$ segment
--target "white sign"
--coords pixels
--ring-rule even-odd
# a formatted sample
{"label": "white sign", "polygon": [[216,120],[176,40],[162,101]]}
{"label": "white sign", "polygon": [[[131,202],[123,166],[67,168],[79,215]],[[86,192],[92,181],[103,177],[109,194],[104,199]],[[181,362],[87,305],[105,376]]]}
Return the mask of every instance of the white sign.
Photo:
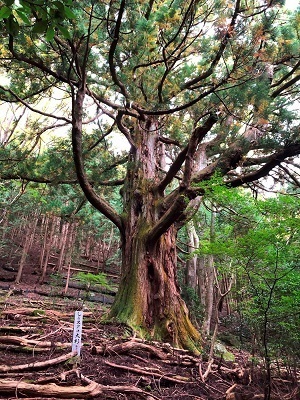
{"label": "white sign", "polygon": [[81,344],[82,327],[83,319],[83,311],[75,311],[74,324],[73,333],[72,352],[75,351],[76,351],[78,356],[80,356]]}

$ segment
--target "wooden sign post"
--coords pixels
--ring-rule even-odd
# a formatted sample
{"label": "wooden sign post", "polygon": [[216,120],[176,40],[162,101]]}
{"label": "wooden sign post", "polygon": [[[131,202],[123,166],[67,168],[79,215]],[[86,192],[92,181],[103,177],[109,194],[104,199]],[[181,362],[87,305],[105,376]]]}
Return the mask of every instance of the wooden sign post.
{"label": "wooden sign post", "polygon": [[73,332],[72,351],[76,351],[78,356],[80,356],[81,344],[82,329],[83,319],[83,311],[75,311],[74,324]]}

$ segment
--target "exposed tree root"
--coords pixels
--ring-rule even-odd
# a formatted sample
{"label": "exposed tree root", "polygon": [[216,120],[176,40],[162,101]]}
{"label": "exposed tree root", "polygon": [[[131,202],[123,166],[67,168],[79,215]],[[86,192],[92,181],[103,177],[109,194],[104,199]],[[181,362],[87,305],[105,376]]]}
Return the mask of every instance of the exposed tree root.
{"label": "exposed tree root", "polygon": [[168,354],[157,348],[144,343],[138,342],[134,339],[123,343],[116,344],[112,346],[94,346],[92,349],[92,354],[98,354],[102,355],[109,354],[123,354],[131,351],[132,350],[143,350],[148,352],[152,355],[159,359],[164,360],[168,357]]}
{"label": "exposed tree root", "polygon": [[49,348],[44,347],[30,346],[18,346],[12,345],[0,344],[0,350],[11,351],[11,352],[20,353],[33,353],[31,354],[49,351]]}
{"label": "exposed tree root", "polygon": [[66,343],[46,341],[42,341],[30,339],[22,338],[24,337],[12,336],[0,336],[0,343],[5,344],[15,345],[19,346],[30,347],[34,350],[34,346],[36,346],[39,348],[43,348],[47,349],[55,347],[55,348],[59,348],[63,349],[71,347],[71,343]]}
{"label": "exposed tree root", "polygon": [[160,360],[165,363],[175,365],[177,364],[189,366],[191,365],[198,364],[199,358],[188,355],[186,350],[178,349],[164,345],[162,348],[162,343],[154,342],[152,344],[148,344],[140,339],[134,338],[126,342],[116,344],[111,346],[106,344],[99,346],[92,346],[92,354],[96,355],[109,355],[122,354],[129,353],[133,351],[144,351],[148,352],[151,356]]}
{"label": "exposed tree root", "polygon": [[97,383],[85,377],[81,376],[83,382],[87,383],[87,386],[60,386],[54,383],[44,384],[46,385],[28,383],[21,381],[4,380],[0,379],[0,393],[16,393],[20,392],[24,395],[29,396],[52,397],[63,399],[80,398],[91,398],[107,392],[128,393],[136,394],[148,400],[157,399],[157,397],[150,395],[146,392],[134,386],[105,386]]}
{"label": "exposed tree root", "polygon": [[193,382],[189,378],[182,376],[175,376],[174,374],[174,377],[165,375],[164,373],[158,373],[156,372],[152,369],[147,370],[144,368],[134,367],[130,367],[113,363],[111,362],[106,361],[106,364],[114,368],[116,368],[132,372],[141,375],[147,375],[175,383],[179,383],[184,384]]}
{"label": "exposed tree root", "polygon": [[20,365],[9,366],[5,365],[0,365],[0,372],[12,372],[30,370],[37,370],[58,364],[66,361],[75,356],[76,356],[77,352],[70,352],[59,357],[52,359],[40,362],[36,362]]}
{"label": "exposed tree root", "polygon": [[234,395],[235,396],[234,392],[233,392],[237,385],[238,384],[234,384],[225,392],[226,400],[230,400],[230,399],[234,400],[235,399]]}
{"label": "exposed tree root", "polygon": [[202,365],[200,361],[199,365],[199,375],[202,382],[205,382],[207,379],[211,371],[214,360],[215,359],[211,359],[208,364],[205,372],[203,374],[202,369]]}

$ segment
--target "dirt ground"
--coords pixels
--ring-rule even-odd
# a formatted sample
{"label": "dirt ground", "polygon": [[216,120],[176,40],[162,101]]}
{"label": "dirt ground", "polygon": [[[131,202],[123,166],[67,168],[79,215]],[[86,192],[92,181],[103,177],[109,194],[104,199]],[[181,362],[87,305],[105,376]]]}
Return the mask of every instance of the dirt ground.
{"label": "dirt ground", "polygon": [[[237,400],[264,399],[265,383],[264,373],[259,365],[254,367],[251,363],[249,354],[232,348],[227,348],[235,355],[235,361],[226,361],[216,357],[210,367],[206,355],[197,356],[164,344],[148,342],[135,337],[134,333],[126,326],[111,324],[105,324],[100,320],[109,307],[95,302],[87,302],[78,297],[78,291],[73,291],[73,298],[63,298],[46,285],[41,287],[29,281],[17,287],[10,282],[0,282],[0,355],[0,399],[58,399],[62,398],[115,400],[120,399],[173,400]],[[299,387],[296,381],[287,376],[283,369],[280,376],[273,374],[271,399],[282,400],[295,400],[300,399]],[[84,315],[83,319],[82,348],[80,358],[71,353],[74,313],[77,309],[83,309]]]}
{"label": "dirt ground", "polygon": [[[40,272],[40,248],[34,245],[24,268],[21,284],[15,285],[18,261],[7,257],[0,259],[0,399],[60,399],[139,400],[256,400],[265,398],[266,379],[262,361],[253,365],[250,353],[227,346],[227,350],[234,354],[234,361],[226,361],[215,355],[213,362],[208,362],[209,346],[204,344],[202,356],[196,356],[188,352],[173,348],[165,344],[149,342],[136,337],[134,332],[126,326],[104,323],[102,318],[113,300],[113,293],[92,293],[76,288],[69,288],[65,297],[63,283],[50,277],[55,270],[49,269],[45,285],[38,284]],[[300,400],[299,379],[300,374],[281,367],[272,371],[271,400]],[[82,348],[80,357],[71,352],[73,332],[74,314],[75,310],[83,310]],[[118,275],[118,267],[102,271],[113,276]],[[114,280],[111,287],[116,287]]]}

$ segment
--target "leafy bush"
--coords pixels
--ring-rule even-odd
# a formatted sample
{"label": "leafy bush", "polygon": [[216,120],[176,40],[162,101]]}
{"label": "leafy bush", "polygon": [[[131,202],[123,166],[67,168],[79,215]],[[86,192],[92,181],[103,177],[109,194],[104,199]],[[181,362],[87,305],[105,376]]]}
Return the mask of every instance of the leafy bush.
{"label": "leafy bush", "polygon": [[103,287],[109,289],[111,288],[109,283],[108,283],[106,274],[102,273],[95,274],[82,272],[78,272],[74,277],[80,282],[84,284],[86,284],[88,289],[93,285],[98,285]]}

